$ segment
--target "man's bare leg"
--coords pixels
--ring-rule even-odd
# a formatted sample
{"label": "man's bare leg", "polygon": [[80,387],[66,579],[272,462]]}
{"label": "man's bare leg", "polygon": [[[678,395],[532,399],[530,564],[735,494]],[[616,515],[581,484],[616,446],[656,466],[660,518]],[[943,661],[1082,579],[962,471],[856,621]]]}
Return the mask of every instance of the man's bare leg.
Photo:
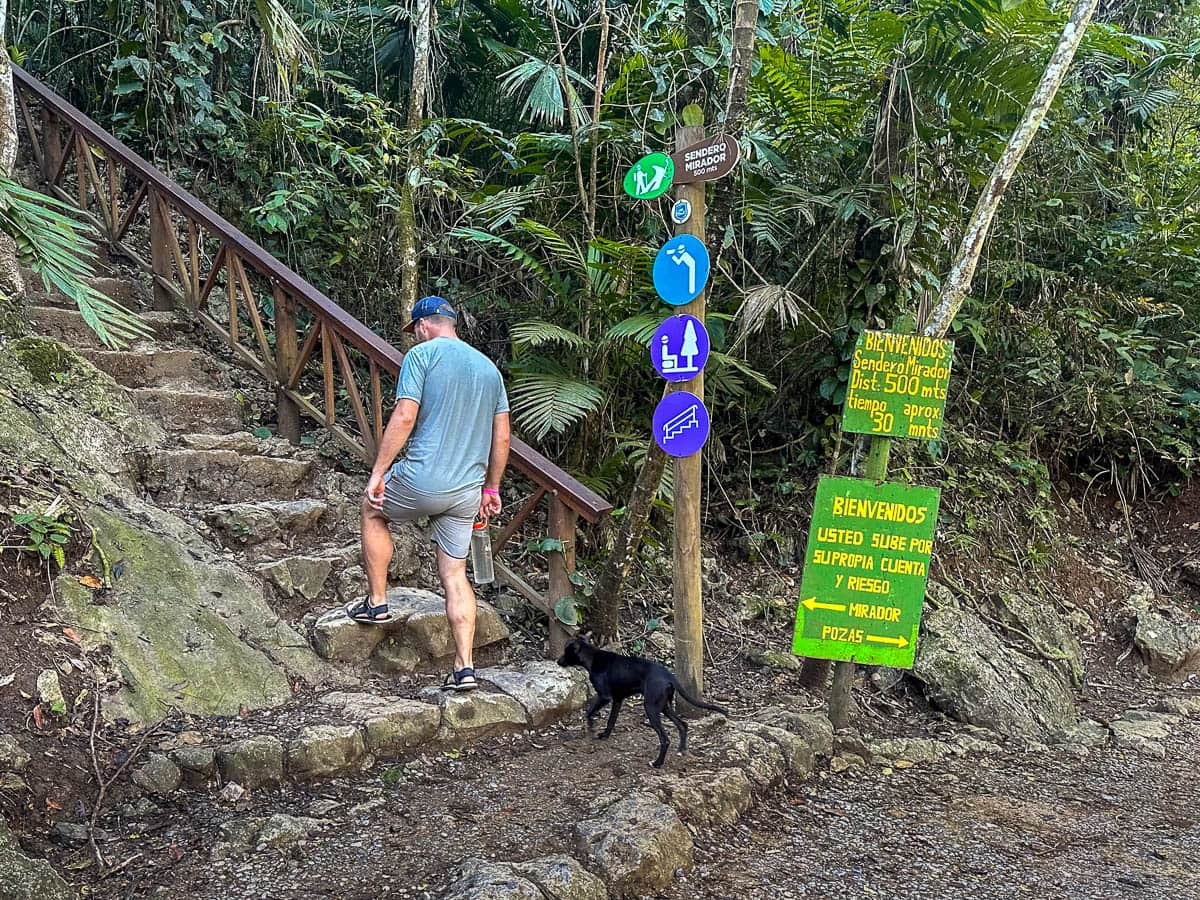
{"label": "man's bare leg", "polygon": [[364,500],[362,507],[362,520],[361,531],[363,560],[368,582],[370,605],[380,606],[386,603],[387,581],[388,568],[394,552],[393,540],[389,528],[389,523],[380,511],[373,508]]}
{"label": "man's bare leg", "polygon": [[459,671],[464,668],[473,668],[473,642],[475,633],[477,608],[475,595],[466,574],[466,560],[448,556],[439,546],[437,553],[439,578],[445,593],[448,620],[456,646],[454,670]]}

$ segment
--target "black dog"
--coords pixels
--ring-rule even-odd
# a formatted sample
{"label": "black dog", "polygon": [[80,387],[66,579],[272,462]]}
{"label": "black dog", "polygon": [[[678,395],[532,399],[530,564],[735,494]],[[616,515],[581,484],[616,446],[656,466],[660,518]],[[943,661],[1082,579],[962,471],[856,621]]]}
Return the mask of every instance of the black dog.
{"label": "black dog", "polygon": [[558,663],[562,667],[579,666],[588,671],[590,680],[597,693],[586,711],[588,731],[592,732],[595,717],[605,705],[612,704],[606,728],[598,737],[607,738],[611,734],[623,702],[629,696],[642,694],[648,723],[658,734],[660,745],[658,757],[651,765],[656,768],[662,767],[670,743],[660,718],[663,714],[676,726],[680,735],[680,754],[686,754],[688,726],[675,710],[674,699],[676,692],[686,701],[696,707],[728,715],[727,710],[691,697],[666,667],[651,660],[612,653],[593,646],[581,635],[570,641]]}

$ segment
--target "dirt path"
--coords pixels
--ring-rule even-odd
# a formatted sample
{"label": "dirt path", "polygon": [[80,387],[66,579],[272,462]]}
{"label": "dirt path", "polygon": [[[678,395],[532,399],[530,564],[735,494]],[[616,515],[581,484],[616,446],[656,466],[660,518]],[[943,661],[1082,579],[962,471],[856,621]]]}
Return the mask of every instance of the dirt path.
{"label": "dirt path", "polygon": [[758,808],[739,825],[697,841],[697,868],[666,895],[671,900],[714,898],[937,898],[1113,900],[1117,898],[1200,898],[1200,724],[1184,722],[1173,733],[1165,761],[1105,748],[1078,760],[1062,755],[1017,754],[991,758],[956,759],[884,775],[878,768],[858,777],[828,775]]}

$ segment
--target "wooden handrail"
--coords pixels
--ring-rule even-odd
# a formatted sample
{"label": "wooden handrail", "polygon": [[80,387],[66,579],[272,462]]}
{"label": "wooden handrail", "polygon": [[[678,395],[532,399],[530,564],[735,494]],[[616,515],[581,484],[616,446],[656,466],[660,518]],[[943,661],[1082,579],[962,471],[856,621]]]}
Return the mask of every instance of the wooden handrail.
{"label": "wooden handrail", "polygon": [[[85,178],[100,181],[89,147],[99,148],[106,160],[117,160],[127,173],[142,182],[124,215],[119,213],[112,166],[106,166],[109,200],[100,208],[110,243],[118,248],[134,217],[148,207],[152,230],[171,231],[171,212],[178,211],[188,224],[191,272],[175,237],[169,237],[170,255],[144,266],[154,273],[157,287],[191,303],[194,311],[208,327],[221,333],[241,358],[270,380],[306,413],[324,423],[336,436],[347,441],[345,432],[336,425],[328,401],[324,413],[295,393],[295,387],[308,356],[303,353],[294,372],[281,372],[275,359],[265,359],[237,344],[238,291],[251,313],[250,320],[261,344],[266,340],[246,271],[247,267],[268,280],[277,298],[281,289],[313,317],[311,341],[321,340],[324,356],[336,357],[354,403],[357,421],[366,425],[361,440],[348,441],[368,461],[378,438],[376,416],[367,416],[352,379],[342,339],[364,355],[372,369],[372,410],[379,403],[378,370],[397,376],[404,356],[401,352],[280,261],[260,245],[28,72],[13,64],[13,74],[22,114],[38,161],[54,192],[86,208]],[[513,438],[509,464],[563,504],[594,524],[610,512],[612,505],[523,441]],[[34,97],[46,112],[70,128],[75,140],[53,148],[43,133],[44,147],[37,146],[31,117],[23,95]],[[230,334],[196,308],[212,288],[222,264],[226,269],[231,315]],[[203,228],[222,243],[201,292],[195,229]],[[67,195],[57,185],[67,174],[67,159],[72,150],[77,154],[78,198]],[[334,372],[326,371],[326,400],[332,399]],[[183,288],[173,285],[169,273],[176,270]],[[189,298],[189,285],[198,296]]]}

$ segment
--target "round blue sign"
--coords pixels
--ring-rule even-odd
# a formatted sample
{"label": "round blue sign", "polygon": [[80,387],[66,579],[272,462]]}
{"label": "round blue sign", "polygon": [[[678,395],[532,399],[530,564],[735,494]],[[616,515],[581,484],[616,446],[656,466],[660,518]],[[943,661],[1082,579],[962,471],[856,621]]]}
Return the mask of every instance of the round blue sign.
{"label": "round blue sign", "polygon": [[694,236],[685,234],[673,237],[658,251],[652,267],[653,284],[661,298],[670,305],[683,305],[695,299],[705,287],[709,277],[710,259],[704,244]]}
{"label": "round blue sign", "polygon": [[673,457],[688,457],[699,451],[705,443],[710,432],[710,420],[708,412],[700,398],[690,392],[679,391],[670,393],[661,400],[653,413],[653,431],[655,439],[664,452]]}
{"label": "round blue sign", "polygon": [[698,318],[688,315],[677,315],[667,318],[658,328],[651,339],[650,352],[654,368],[665,379],[672,382],[686,381],[694,377],[703,370],[710,352],[710,340],[704,325]]}

